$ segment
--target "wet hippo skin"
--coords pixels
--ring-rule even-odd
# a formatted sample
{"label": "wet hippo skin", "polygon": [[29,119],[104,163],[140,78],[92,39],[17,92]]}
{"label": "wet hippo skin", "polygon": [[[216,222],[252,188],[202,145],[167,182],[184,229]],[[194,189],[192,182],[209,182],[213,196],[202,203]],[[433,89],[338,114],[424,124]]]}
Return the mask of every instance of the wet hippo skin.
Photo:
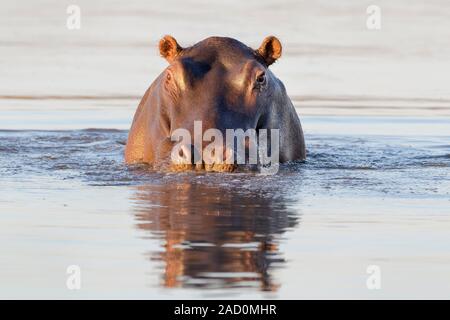
{"label": "wet hippo skin", "polygon": [[[279,129],[279,161],[303,160],[306,156],[305,144],[302,128],[297,114],[282,82],[273,74],[268,67],[281,57],[282,49],[281,43],[276,37],[270,36],[265,38],[259,48],[255,50],[232,38],[220,37],[210,37],[190,47],[182,48],[172,36],[165,36],[159,43],[160,54],[168,61],[169,65],[154,81],[144,95],[136,111],[129,134],[125,152],[126,164],[146,163],[156,167],[161,163],[169,163],[174,142],[170,140],[172,132],[178,128],[184,128],[193,133],[195,121],[202,121],[202,131],[215,127],[225,136],[225,129],[269,129]],[[205,169],[215,171],[232,171],[236,165],[217,163],[217,165],[196,165],[195,169]],[[188,164],[184,169],[193,169]]]}

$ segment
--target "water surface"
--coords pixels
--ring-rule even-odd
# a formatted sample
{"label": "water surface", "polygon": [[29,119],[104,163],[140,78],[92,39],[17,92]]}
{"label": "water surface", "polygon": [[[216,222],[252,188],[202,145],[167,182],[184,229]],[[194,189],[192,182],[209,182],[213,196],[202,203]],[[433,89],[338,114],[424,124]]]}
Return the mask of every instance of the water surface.
{"label": "water surface", "polygon": [[[283,165],[277,175],[266,176],[255,173],[157,173],[144,166],[124,166],[123,152],[127,134],[126,130],[98,129],[50,131],[0,130],[1,240],[4,244],[1,270],[1,297],[105,297],[170,298],[241,297],[257,298],[346,297],[448,297],[450,281],[448,252],[450,219],[450,135],[441,135],[438,125],[434,136],[431,129],[422,136],[417,134],[389,134],[389,130],[403,127],[400,119],[359,117],[357,124],[366,128],[384,126],[386,135],[332,132],[333,128],[352,127],[353,118],[304,117],[308,155],[307,162]],[[79,264],[83,271],[83,286],[81,291],[68,291],[65,286],[65,267]],[[374,263],[383,269],[383,290],[371,291],[366,288],[366,267]],[[409,119],[406,123],[412,130],[434,119]],[[436,124],[449,125],[449,120],[435,119]]]}
{"label": "water surface", "polygon": [[[221,1],[98,1],[76,0],[82,12],[80,30],[66,29],[67,8],[72,2],[51,0],[33,1],[0,1],[0,298],[301,298],[450,298],[450,90],[450,25],[448,0],[416,1],[377,1],[382,13],[381,30],[375,31],[366,29],[367,9],[374,1]],[[171,33],[185,47],[212,35],[233,37],[256,49],[267,35],[276,35],[283,43],[283,56],[270,68],[282,80],[302,120],[308,151],[307,162],[284,165],[275,177],[249,173],[221,174],[168,174],[153,172],[144,166],[124,166],[123,149],[134,111],[146,89],[168,64],[157,52],[158,39]],[[74,264],[82,269],[82,290],[72,292],[66,288],[66,268]],[[366,285],[369,265],[381,267],[382,289],[370,291]]]}

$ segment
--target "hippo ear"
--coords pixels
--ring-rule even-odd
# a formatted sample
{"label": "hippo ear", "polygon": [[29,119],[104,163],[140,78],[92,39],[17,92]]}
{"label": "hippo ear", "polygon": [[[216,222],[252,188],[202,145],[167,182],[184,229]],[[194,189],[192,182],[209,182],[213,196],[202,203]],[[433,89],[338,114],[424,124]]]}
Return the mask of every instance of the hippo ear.
{"label": "hippo ear", "polygon": [[172,36],[168,35],[166,35],[160,40],[159,45],[159,49],[161,56],[165,58],[169,63],[173,61],[173,60],[183,49]]}
{"label": "hippo ear", "polygon": [[280,41],[274,36],[269,36],[264,39],[264,40],[261,45],[256,51],[264,60],[267,65],[268,66],[274,63],[281,56],[282,52],[282,47]]}

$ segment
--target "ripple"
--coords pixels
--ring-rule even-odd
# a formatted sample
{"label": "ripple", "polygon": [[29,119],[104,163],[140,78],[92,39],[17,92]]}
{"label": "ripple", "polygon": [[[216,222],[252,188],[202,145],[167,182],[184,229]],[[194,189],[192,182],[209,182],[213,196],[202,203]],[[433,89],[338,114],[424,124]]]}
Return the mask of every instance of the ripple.
{"label": "ripple", "polygon": [[55,176],[62,179],[78,179],[87,184],[111,186],[120,185],[163,184],[183,180],[189,184],[202,184],[242,190],[242,192],[252,191],[267,192],[273,197],[278,193],[294,192],[300,186],[311,192],[328,191],[345,192],[409,194],[440,195],[445,188],[437,188],[438,192],[429,191],[449,181],[450,155],[447,151],[448,145],[442,142],[446,137],[423,137],[419,139],[396,137],[367,136],[363,137],[349,136],[306,135],[308,157],[306,161],[286,163],[281,166],[278,174],[274,176],[264,176],[244,170],[231,174],[191,172],[187,173],[162,173],[153,171],[146,165],[125,166],[123,154],[128,132],[124,130],[108,129],[86,129],[69,131],[1,131],[0,162],[3,177],[22,175]]}

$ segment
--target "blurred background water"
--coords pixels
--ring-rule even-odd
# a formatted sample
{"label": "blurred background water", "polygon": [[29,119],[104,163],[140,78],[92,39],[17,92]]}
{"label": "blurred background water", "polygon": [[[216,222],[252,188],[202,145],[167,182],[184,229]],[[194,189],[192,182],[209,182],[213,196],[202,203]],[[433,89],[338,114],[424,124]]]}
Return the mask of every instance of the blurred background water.
{"label": "blurred background water", "polygon": [[[189,46],[211,35],[230,36],[256,48],[267,35],[273,34],[280,38],[284,48],[283,58],[272,67],[277,76],[284,81],[290,95],[303,114],[346,114],[449,115],[450,90],[448,89],[450,64],[450,7],[447,0],[417,1],[338,1],[227,1],[223,2],[197,1],[58,1],[52,0],[20,1],[1,1],[0,45],[2,53],[0,57],[1,108],[53,107],[70,109],[82,106],[86,110],[94,108],[108,108],[108,118],[126,109],[129,119],[136,105],[151,82],[167,64],[157,53],[157,41],[166,34],[172,34],[182,46]],[[81,10],[81,30],[70,30],[66,28],[67,6],[77,4]],[[377,4],[381,10],[381,30],[367,30],[367,6]],[[2,119],[1,126],[23,128]]]}
{"label": "blurred background water", "polygon": [[[450,294],[450,190],[450,19],[450,6],[446,0],[422,1],[246,1],[211,2],[207,1],[0,1],[0,255],[0,298],[403,298],[448,298]],[[157,53],[157,40],[167,33],[174,36],[185,47],[211,35],[230,36],[256,48],[266,35],[275,34],[283,43],[284,55],[272,68],[285,85],[300,115],[306,136],[308,156],[306,163],[283,166],[276,177],[242,173],[226,175],[210,174],[164,174],[150,171],[144,166],[128,167],[123,164],[123,149],[131,119],[143,93],[167,64]],[[79,264],[82,271],[82,290],[68,291],[66,267]],[[381,31],[366,29],[367,7],[373,3],[381,7]],[[382,271],[382,290],[367,290],[367,266],[378,265]],[[81,30],[66,29],[67,6],[73,4],[81,6]]]}

